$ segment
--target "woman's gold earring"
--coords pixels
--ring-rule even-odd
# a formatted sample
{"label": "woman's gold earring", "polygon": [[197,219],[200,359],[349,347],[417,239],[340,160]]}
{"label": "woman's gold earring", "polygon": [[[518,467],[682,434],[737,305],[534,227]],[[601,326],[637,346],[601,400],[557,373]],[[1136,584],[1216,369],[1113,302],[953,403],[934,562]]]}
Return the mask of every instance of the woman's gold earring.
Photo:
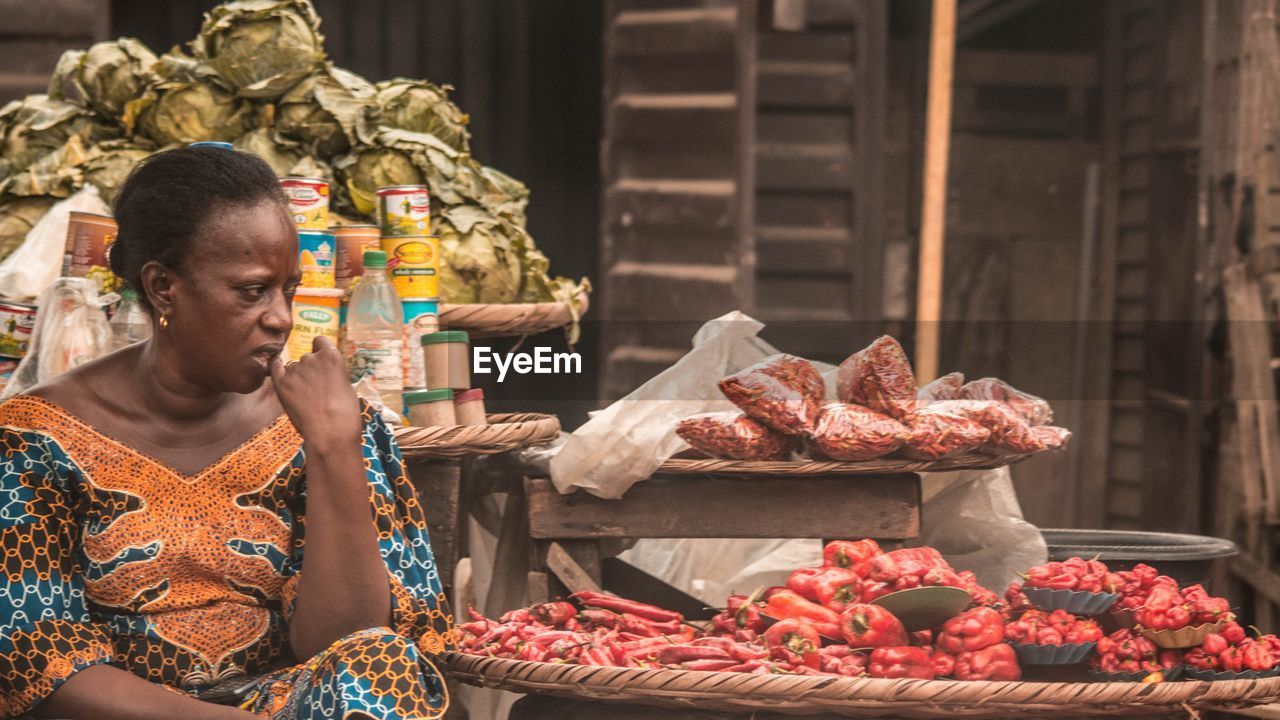
{"label": "woman's gold earring", "polygon": [[161,329],[167,329],[169,322],[167,316],[161,315],[158,321]]}

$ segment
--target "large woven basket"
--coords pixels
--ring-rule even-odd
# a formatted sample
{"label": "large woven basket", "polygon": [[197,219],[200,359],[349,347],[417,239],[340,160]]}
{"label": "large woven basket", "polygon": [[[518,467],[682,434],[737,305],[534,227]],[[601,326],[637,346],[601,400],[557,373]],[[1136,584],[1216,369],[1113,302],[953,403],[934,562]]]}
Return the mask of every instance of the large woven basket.
{"label": "large woven basket", "polygon": [[842,474],[846,475],[949,471],[968,469],[991,469],[1013,464],[1037,454],[993,455],[976,452],[940,460],[920,461],[896,458],[888,458],[859,462],[847,462],[816,460],[786,461],[750,461],[709,458],[671,458],[662,463],[656,472],[667,474],[758,475],[799,476]]}
{"label": "large woven basket", "polygon": [[581,304],[577,319],[569,304],[564,302],[502,304],[442,304],[439,309],[439,323],[442,328],[452,330],[465,330],[472,338],[514,337],[534,335],[551,330],[570,326],[584,315],[588,308],[588,296],[584,294],[580,296]]}
{"label": "large woven basket", "polygon": [[561,426],[555,416],[537,413],[520,413],[516,414],[489,414],[487,425],[461,425],[430,427],[402,427],[395,430],[397,443],[407,459],[455,459],[467,456],[502,453],[550,441],[558,435]]}
{"label": "large woven basket", "polygon": [[1112,683],[976,682],[871,679],[793,675],[772,675],[601,667],[517,661],[448,652],[441,660],[448,676],[465,683],[523,693],[540,693],[593,700],[735,712],[774,712],[798,715],[831,714],[848,717],[944,718],[949,717],[992,718],[1188,715],[1188,709],[1250,707],[1280,700],[1280,678],[1218,682]]}

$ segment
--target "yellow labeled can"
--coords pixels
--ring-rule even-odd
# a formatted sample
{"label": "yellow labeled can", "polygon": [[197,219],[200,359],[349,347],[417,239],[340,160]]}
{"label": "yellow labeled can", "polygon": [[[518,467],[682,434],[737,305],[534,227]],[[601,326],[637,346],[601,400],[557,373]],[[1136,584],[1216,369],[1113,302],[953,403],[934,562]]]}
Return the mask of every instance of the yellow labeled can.
{"label": "yellow labeled can", "polygon": [[285,349],[286,360],[297,360],[311,352],[314,338],[318,336],[328,337],[336,344],[338,343],[340,324],[340,307],[343,290],[333,289],[299,288],[295,294],[292,310],[294,324]]}
{"label": "yellow labeled can", "polygon": [[439,296],[439,238],[435,236],[416,236],[388,237],[384,236],[381,241],[383,250],[387,253],[389,274],[397,293],[402,299],[434,298]]}
{"label": "yellow labeled can", "polygon": [[299,249],[299,262],[301,273],[301,287],[306,288],[334,288],[336,284],[334,261],[336,256],[335,237],[330,232],[300,231],[298,235]]}
{"label": "yellow labeled can", "polygon": [[430,193],[426,185],[404,185],[378,188],[376,192],[378,221],[381,233],[384,237],[399,236],[422,236],[430,233]]}

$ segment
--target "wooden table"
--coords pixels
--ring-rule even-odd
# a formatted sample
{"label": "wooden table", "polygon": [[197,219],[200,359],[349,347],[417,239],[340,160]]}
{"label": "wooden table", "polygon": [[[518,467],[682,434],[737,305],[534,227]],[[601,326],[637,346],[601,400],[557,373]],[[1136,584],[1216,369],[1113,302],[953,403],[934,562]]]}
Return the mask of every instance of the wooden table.
{"label": "wooden table", "polygon": [[650,538],[779,538],[820,539],[872,537],[891,547],[920,534],[921,479],[914,473],[876,475],[766,476],[657,475],[632,487],[621,500],[601,499],[581,491],[562,496],[547,478],[524,479],[530,537],[534,546],[533,571],[530,575],[530,598],[536,600],[602,584],[602,544],[615,540]]}

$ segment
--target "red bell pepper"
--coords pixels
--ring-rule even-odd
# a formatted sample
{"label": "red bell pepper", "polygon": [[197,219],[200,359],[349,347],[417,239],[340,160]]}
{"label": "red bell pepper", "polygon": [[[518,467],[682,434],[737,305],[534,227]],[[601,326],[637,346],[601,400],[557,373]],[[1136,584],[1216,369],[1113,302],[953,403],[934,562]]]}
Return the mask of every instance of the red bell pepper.
{"label": "red bell pepper", "polygon": [[818,598],[812,587],[813,581],[825,572],[825,568],[802,568],[793,571],[788,578],[786,584],[787,588],[808,600],[815,602],[819,602]]}
{"label": "red bell pepper", "polygon": [[933,667],[935,677],[950,677],[955,671],[956,660],[952,654],[940,649],[934,649],[930,655]]}
{"label": "red bell pepper", "polygon": [[1242,662],[1246,670],[1259,671],[1271,670],[1277,663],[1277,659],[1272,653],[1268,645],[1253,639],[1246,639],[1240,646]]}
{"label": "red bell pepper", "polygon": [[868,669],[870,677],[890,679],[908,678],[930,680],[934,678],[934,670],[933,661],[928,651],[922,648],[906,646],[897,646],[893,647],[879,647],[872,651]]}
{"label": "red bell pepper", "polygon": [[963,613],[947,621],[943,626],[935,644],[942,650],[954,654],[966,651],[976,651],[1004,641],[1005,625],[1000,613],[988,607],[978,607]]}
{"label": "red bell pepper", "polygon": [[790,618],[778,621],[764,632],[764,640],[770,648],[779,648],[799,656],[804,664],[815,669],[820,668],[821,660],[819,653],[821,639],[816,629],[808,620],[801,618]]}
{"label": "red bell pepper", "polygon": [[1153,587],[1145,603],[1135,614],[1136,623],[1153,630],[1175,630],[1189,626],[1191,619],[1191,614],[1185,599],[1175,586],[1158,585]]}
{"label": "red bell pepper", "polygon": [[843,568],[830,567],[825,569],[810,581],[809,586],[816,602],[836,612],[841,612],[849,605],[861,601],[861,579],[854,571]]}
{"label": "red bell pepper", "polygon": [[823,551],[824,565],[844,568],[854,568],[858,567],[872,558],[884,553],[878,544],[872,538],[855,541],[838,540],[827,543]]}
{"label": "red bell pepper", "polygon": [[851,605],[840,615],[840,629],[850,647],[858,648],[904,646],[908,644],[907,632],[900,620],[887,610],[879,606],[859,603]]}
{"label": "red bell pepper", "polygon": [[1021,672],[1016,653],[1011,645],[1000,643],[977,651],[960,653],[956,658],[955,667],[955,679],[961,680],[1015,681],[1021,679]]}

